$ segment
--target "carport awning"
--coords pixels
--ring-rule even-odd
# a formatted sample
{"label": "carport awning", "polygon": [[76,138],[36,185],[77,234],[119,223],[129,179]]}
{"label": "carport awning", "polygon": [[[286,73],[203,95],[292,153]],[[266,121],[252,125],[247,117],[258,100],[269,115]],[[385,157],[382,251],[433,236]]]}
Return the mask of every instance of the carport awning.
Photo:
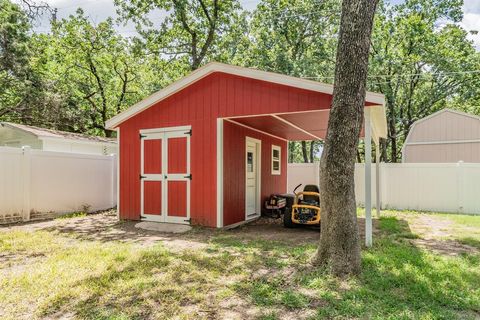
{"label": "carport awning", "polygon": [[[288,141],[311,140],[324,140],[326,135],[328,125],[329,113],[329,109],[319,110],[299,112],[268,114],[225,118],[225,120],[253,129],[257,130]],[[369,109],[369,116],[365,118],[370,120],[374,141],[381,137],[386,137],[386,125],[384,109],[382,105],[365,106]],[[364,131],[362,128],[361,137],[364,137]]]}

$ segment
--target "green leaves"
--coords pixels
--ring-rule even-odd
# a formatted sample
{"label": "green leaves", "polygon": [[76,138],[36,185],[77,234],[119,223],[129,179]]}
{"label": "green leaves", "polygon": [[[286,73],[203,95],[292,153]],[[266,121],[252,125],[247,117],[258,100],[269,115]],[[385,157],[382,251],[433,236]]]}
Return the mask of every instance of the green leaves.
{"label": "green leaves", "polygon": [[[253,13],[243,9],[239,0],[142,0],[115,1],[119,20],[107,19],[96,24],[81,10],[65,19],[53,23],[49,34],[34,34],[25,11],[8,0],[0,0],[0,119],[67,130],[100,134],[111,134],[103,128],[105,120],[150,94],[204,64],[213,60],[287,74],[333,84],[341,0],[261,0]],[[388,149],[388,161],[399,161],[401,146],[412,122],[447,106],[480,114],[480,73],[470,72],[480,69],[480,56],[467,36],[467,32],[457,24],[462,18],[462,0],[409,0],[399,5],[381,4],[376,17],[372,43],[368,84],[370,90],[386,94],[389,130]],[[125,37],[116,30],[119,24],[133,22],[138,33]],[[292,159],[302,161],[302,147],[298,144],[291,146]]]}
{"label": "green leaves", "polygon": [[467,32],[454,23],[462,19],[461,1],[453,0],[412,0],[396,6],[382,5],[376,18],[372,44],[368,88],[385,94],[387,108],[389,161],[395,162],[399,160],[399,151],[413,122],[451,104],[456,98],[472,76],[468,71],[478,69],[474,62],[478,58],[478,54],[467,37]]}
{"label": "green leaves", "polygon": [[[161,58],[166,57],[170,59],[181,60],[189,64],[189,69],[193,70],[209,60],[220,59],[232,56],[232,52],[228,46],[233,44],[232,39],[239,40],[245,30],[236,27],[245,22],[245,17],[237,0],[186,0],[154,1],[147,3],[136,0],[129,1],[115,1],[123,21],[132,21],[136,24],[137,30],[140,34],[147,50]],[[163,19],[150,18],[149,14],[160,11],[164,15]]]}

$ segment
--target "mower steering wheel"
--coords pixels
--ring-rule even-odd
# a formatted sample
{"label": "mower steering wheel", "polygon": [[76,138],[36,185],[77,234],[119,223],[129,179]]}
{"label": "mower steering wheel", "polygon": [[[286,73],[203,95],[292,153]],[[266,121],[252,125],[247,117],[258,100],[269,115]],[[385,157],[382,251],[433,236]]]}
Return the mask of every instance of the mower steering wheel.
{"label": "mower steering wheel", "polygon": [[297,195],[296,191],[300,186],[301,188],[302,184],[300,184],[296,186],[293,191],[294,194]]}

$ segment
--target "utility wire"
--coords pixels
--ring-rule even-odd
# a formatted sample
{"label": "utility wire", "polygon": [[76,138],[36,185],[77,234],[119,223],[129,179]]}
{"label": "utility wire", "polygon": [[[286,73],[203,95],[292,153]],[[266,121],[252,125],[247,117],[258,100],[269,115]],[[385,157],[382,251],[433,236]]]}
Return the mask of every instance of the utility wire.
{"label": "utility wire", "polygon": [[[409,78],[418,76],[422,77],[423,76],[431,76],[457,74],[475,74],[480,73],[480,70],[465,70],[467,71],[463,71],[441,72],[429,72],[409,74],[387,75],[368,75],[367,78],[384,78],[388,79],[395,78],[404,78],[408,77]],[[336,77],[332,76],[316,76],[314,77],[303,77],[301,78],[308,79],[333,79]]]}

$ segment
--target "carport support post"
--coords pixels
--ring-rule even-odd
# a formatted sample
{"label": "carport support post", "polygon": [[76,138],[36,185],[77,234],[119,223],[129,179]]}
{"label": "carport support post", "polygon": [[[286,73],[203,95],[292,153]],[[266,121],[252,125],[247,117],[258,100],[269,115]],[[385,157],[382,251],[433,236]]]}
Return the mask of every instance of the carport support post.
{"label": "carport support post", "polygon": [[376,208],[377,218],[381,217],[380,216],[381,205],[380,192],[380,164],[381,166],[380,159],[380,139],[376,139],[376,148],[375,152],[376,162]]}
{"label": "carport support post", "polygon": [[365,146],[365,207],[365,245],[368,247],[372,246],[372,218],[371,213],[372,209],[371,196],[371,153],[372,149],[371,146],[371,126],[370,111],[368,107],[364,110],[365,123],[364,128],[365,136],[364,140]]}

